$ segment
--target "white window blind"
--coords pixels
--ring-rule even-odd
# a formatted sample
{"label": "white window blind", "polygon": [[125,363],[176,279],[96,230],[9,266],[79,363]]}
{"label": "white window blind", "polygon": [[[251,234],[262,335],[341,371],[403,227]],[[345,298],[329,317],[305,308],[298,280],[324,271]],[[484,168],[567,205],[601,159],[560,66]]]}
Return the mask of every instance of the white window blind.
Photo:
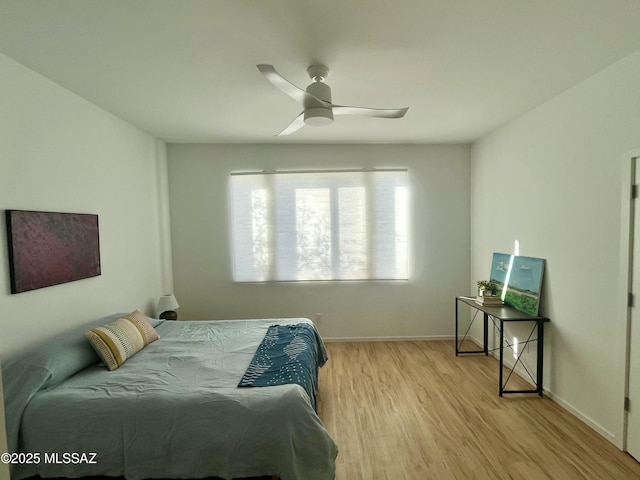
{"label": "white window blind", "polygon": [[374,279],[408,279],[408,187],[406,170],[354,171],[321,171],[262,173],[236,173],[231,175],[231,216],[234,280],[240,282]]}

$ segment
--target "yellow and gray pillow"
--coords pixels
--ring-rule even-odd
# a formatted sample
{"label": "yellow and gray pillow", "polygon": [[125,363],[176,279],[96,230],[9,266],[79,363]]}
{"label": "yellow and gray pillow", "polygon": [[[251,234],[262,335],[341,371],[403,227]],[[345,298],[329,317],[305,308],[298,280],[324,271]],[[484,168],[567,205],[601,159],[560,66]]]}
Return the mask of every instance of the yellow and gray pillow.
{"label": "yellow and gray pillow", "polygon": [[130,358],[154,341],[158,340],[159,336],[142,312],[137,310],[110,323],[90,330],[84,334],[110,371],[117,369]]}

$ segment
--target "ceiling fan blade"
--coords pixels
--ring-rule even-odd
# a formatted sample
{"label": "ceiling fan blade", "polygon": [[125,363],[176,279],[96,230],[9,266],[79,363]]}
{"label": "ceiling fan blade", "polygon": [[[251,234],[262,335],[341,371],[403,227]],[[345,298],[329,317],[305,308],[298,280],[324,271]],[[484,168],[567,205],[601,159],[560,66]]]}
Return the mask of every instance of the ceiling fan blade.
{"label": "ceiling fan blade", "polygon": [[297,101],[303,104],[306,96],[308,95],[306,91],[298,87],[287,80],[278,73],[272,65],[264,64],[260,64],[256,66],[264,76],[268,80],[279,89]]}
{"label": "ceiling fan blade", "polygon": [[305,125],[304,118],[304,112],[302,112],[282,131],[275,136],[282,136],[289,135],[293,133],[298,130]]}
{"label": "ceiling fan blade", "polygon": [[260,64],[256,66],[262,74],[275,86],[283,92],[291,97],[302,105],[305,103],[305,99],[312,99],[319,103],[323,106],[329,108],[333,105],[298,87],[287,80],[278,73],[272,65],[266,64]]}
{"label": "ceiling fan blade", "polygon": [[384,118],[403,118],[409,108],[393,109],[382,109],[359,107],[333,105],[332,109],[334,115],[353,115]]}

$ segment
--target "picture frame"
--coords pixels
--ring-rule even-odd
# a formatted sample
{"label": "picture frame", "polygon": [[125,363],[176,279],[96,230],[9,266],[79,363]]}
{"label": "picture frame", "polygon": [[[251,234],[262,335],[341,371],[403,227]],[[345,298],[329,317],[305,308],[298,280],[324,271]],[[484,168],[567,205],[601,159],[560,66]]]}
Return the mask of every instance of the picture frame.
{"label": "picture frame", "polygon": [[16,210],[5,210],[7,232],[11,293],[15,294],[101,275],[98,215],[90,214]]}
{"label": "picture frame", "polygon": [[494,252],[492,260],[490,280],[498,286],[497,295],[501,296],[503,302],[523,312],[536,316],[539,312],[540,298],[545,265],[545,259],[535,257],[521,256]]}

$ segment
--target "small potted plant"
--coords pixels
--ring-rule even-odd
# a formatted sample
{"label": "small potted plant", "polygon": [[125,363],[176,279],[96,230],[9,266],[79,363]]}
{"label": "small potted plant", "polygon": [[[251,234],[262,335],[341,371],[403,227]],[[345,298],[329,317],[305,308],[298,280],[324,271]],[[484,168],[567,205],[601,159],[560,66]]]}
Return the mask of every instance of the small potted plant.
{"label": "small potted plant", "polygon": [[482,280],[477,282],[478,290],[478,296],[495,296],[497,292],[497,285],[493,281],[487,280]]}

